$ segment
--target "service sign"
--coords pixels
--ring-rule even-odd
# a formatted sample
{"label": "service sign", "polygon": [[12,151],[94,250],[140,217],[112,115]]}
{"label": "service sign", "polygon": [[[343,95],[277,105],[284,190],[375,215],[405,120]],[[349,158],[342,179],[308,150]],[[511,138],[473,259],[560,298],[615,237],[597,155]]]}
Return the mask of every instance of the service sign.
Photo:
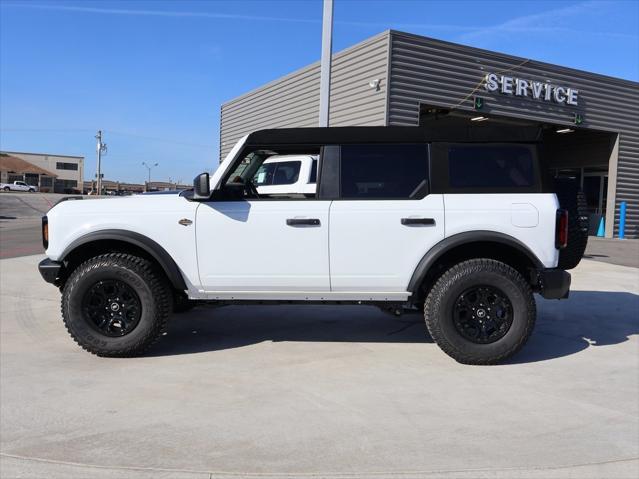
{"label": "service sign", "polygon": [[489,92],[497,92],[507,95],[512,95],[520,97],[529,97],[533,99],[574,106],[578,106],[578,95],[579,91],[573,88],[555,85],[549,83],[529,80],[525,79],[492,73],[488,73],[485,77],[485,89]]}

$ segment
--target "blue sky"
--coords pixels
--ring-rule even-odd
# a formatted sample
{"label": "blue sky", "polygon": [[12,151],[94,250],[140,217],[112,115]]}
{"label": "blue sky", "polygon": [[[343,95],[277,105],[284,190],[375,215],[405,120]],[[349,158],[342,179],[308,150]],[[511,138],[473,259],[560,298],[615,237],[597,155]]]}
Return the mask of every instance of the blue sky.
{"label": "blue sky", "polygon": [[[86,156],[86,179],[95,174],[95,130],[103,128],[109,149],[103,168],[106,178],[140,182],[147,176],[141,161],[160,163],[152,174],[155,180],[179,179],[188,182],[199,172],[217,166],[220,105],[231,98],[319,59],[322,1],[166,1],[58,2],[1,0],[0,5],[0,147],[4,150],[45,152]],[[334,52],[390,28],[637,81],[639,77],[639,1],[416,1],[359,1],[335,0]]]}

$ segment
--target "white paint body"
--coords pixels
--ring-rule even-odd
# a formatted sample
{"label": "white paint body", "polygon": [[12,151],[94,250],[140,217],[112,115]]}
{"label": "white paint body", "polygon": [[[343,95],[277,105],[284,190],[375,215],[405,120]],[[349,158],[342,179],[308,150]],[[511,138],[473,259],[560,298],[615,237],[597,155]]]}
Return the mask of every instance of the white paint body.
{"label": "white paint body", "polygon": [[[118,229],[136,232],[155,241],[174,259],[187,284],[189,297],[196,299],[241,300],[356,300],[401,301],[409,299],[408,284],[420,260],[438,243],[448,237],[464,232],[491,231],[509,236],[526,245],[546,268],[557,267],[558,253],[554,246],[557,199],[554,194],[525,194],[431,194],[420,200],[344,200],[328,201],[300,199],[195,202],[178,195],[140,195],[134,197],[62,202],[49,211],[49,246],[46,253],[51,260],[58,260],[68,245],[87,233],[108,229]],[[233,149],[210,179],[211,188],[216,188],[243,144],[243,138]],[[433,224],[404,225],[401,218],[433,218]],[[290,226],[286,219],[318,219],[318,225]],[[188,218],[194,223],[184,226],[177,222]]]}

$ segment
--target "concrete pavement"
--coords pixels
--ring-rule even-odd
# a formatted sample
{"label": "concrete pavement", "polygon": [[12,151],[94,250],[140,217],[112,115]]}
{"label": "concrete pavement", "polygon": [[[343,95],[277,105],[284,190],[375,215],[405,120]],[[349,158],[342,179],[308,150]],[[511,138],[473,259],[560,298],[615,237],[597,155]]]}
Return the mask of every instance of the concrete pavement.
{"label": "concrete pavement", "polygon": [[190,478],[229,477],[344,477],[460,478],[635,477],[639,476],[639,270],[585,260],[573,273],[574,292],[568,301],[538,301],[539,319],[534,335],[523,351],[509,364],[491,367],[461,366],[446,356],[427,337],[420,314],[394,318],[369,307],[297,306],[202,308],[174,317],[168,334],[147,357],[131,359],[101,359],[83,352],[70,340],[60,320],[58,291],[40,280],[36,268],[39,256],[0,260],[0,473],[1,477]]}

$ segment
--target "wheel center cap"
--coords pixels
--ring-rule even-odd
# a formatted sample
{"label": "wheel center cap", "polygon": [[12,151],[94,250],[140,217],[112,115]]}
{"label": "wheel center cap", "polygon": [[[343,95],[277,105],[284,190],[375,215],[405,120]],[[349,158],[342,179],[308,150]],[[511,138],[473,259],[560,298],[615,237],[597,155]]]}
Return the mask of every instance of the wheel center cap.
{"label": "wheel center cap", "polygon": [[120,309],[120,305],[119,304],[114,302],[110,305],[110,309],[113,311],[118,311]]}
{"label": "wheel center cap", "polygon": [[483,309],[478,309],[476,312],[478,318],[484,318],[486,315],[486,311]]}

